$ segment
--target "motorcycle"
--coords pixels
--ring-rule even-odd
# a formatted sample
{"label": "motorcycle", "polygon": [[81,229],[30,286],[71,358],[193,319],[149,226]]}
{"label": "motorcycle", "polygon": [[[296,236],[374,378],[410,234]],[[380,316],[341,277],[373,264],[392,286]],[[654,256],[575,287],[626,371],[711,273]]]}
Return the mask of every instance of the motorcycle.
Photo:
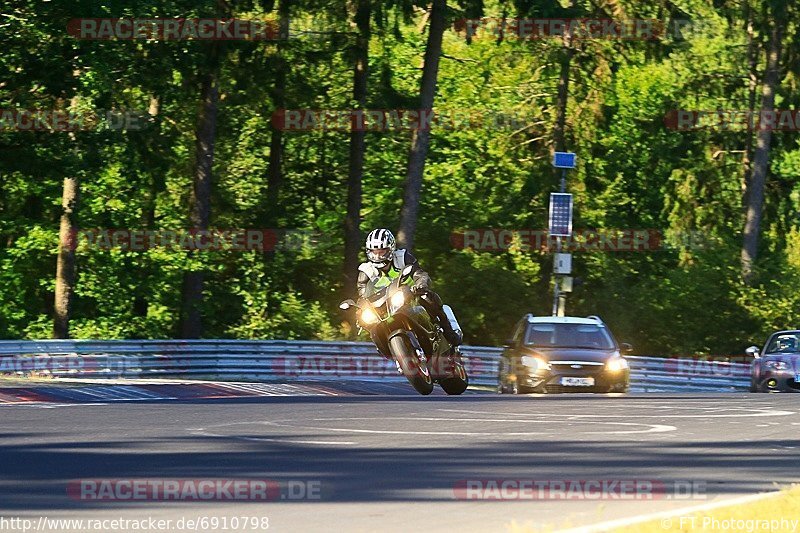
{"label": "motorcycle", "polygon": [[[449,395],[459,395],[467,389],[469,381],[458,347],[451,346],[444,336],[441,328],[420,303],[419,299],[422,295],[409,286],[413,265],[407,265],[397,278],[380,277],[369,282],[363,295],[356,304],[351,298],[339,304],[341,310],[357,309],[357,324],[360,332],[362,328],[368,330],[379,352],[385,357],[393,359],[399,372],[403,374],[417,392],[423,395],[431,394],[436,382]],[[450,307],[444,306],[446,314],[457,330],[458,325]]]}

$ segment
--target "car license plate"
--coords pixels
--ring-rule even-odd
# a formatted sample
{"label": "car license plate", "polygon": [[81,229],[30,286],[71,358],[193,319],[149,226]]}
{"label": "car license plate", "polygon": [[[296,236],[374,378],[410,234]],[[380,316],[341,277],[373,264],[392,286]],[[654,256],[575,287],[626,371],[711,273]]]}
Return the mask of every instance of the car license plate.
{"label": "car license plate", "polygon": [[590,377],[561,377],[561,384],[567,386],[594,386],[594,378]]}

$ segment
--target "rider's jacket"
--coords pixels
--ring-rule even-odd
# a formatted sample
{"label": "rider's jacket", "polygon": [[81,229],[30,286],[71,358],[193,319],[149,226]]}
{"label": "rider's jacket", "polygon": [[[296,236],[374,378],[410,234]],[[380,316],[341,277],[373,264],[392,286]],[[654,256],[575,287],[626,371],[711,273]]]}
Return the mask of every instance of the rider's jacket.
{"label": "rider's jacket", "polygon": [[396,278],[407,265],[413,265],[412,273],[412,277],[414,285],[419,286],[430,287],[430,277],[418,264],[416,259],[411,253],[404,249],[400,249],[393,252],[392,263],[389,269],[385,271],[379,269],[370,262],[361,263],[358,268],[359,273],[357,283],[359,296],[363,297],[367,284],[371,281],[382,276],[392,279]]}

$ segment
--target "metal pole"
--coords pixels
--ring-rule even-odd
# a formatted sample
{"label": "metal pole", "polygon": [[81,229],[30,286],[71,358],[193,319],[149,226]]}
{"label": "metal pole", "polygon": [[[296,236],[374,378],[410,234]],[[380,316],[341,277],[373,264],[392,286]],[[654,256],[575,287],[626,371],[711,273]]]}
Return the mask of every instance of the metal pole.
{"label": "metal pole", "polygon": [[[562,294],[560,290],[561,275],[555,274],[555,269],[557,258],[554,254],[554,295],[552,312],[552,316],[564,316],[565,310],[565,306],[566,294]],[[566,167],[562,171],[560,183],[560,193],[566,193]],[[561,253],[561,237],[556,237],[556,253]]]}
{"label": "metal pole", "polygon": [[[552,316],[558,316],[560,293],[560,289],[559,276],[555,274],[557,257],[558,256],[554,255],[553,267],[554,273],[554,295],[552,312]],[[558,254],[561,249],[561,237],[556,236],[556,250]]]}

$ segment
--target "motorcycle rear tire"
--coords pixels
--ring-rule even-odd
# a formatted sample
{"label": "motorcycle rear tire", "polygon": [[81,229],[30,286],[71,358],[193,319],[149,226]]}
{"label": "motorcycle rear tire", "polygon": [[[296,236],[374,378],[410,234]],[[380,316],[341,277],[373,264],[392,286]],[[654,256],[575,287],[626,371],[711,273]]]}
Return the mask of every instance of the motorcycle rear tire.
{"label": "motorcycle rear tire", "polygon": [[459,395],[468,389],[469,379],[462,362],[457,362],[454,371],[454,375],[451,377],[439,379],[440,387],[449,395]]}

